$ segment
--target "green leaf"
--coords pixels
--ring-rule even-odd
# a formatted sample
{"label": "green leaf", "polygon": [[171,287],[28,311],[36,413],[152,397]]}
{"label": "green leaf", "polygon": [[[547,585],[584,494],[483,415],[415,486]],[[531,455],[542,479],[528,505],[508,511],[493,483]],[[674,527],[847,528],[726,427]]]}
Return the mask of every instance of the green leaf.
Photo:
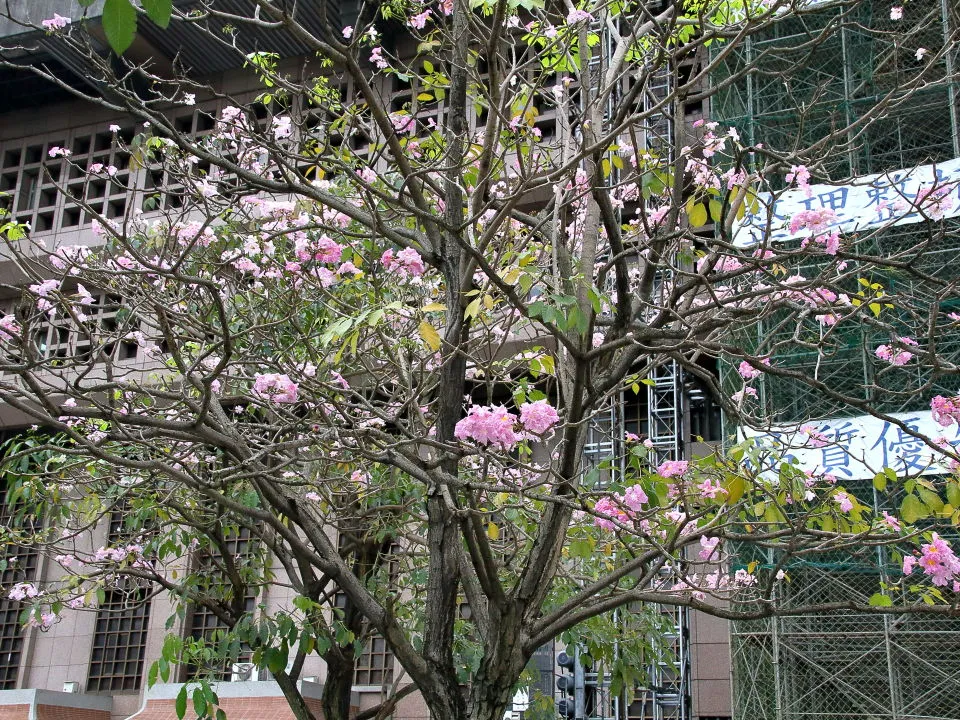
{"label": "green leaf", "polygon": [[949,504],[956,508],[960,507],[960,486],[954,481],[948,481],[946,488],[946,494]]}
{"label": "green leaf", "polygon": [[130,47],[134,39],[137,25],[137,14],[130,0],[105,0],[103,11],[102,21],[104,32],[111,47],[116,54],[121,54]]}
{"label": "green leaf", "polygon": [[703,203],[698,202],[698,203],[693,204],[689,211],[689,222],[693,228],[698,228],[702,227],[707,223],[708,217],[707,209]]}
{"label": "green leaf", "polygon": [[271,651],[267,661],[267,668],[272,673],[277,673],[283,670],[286,666],[288,657],[286,652],[281,649],[276,649]]}
{"label": "green leaf", "polygon": [[876,593],[869,598],[868,603],[870,606],[879,607],[891,607],[893,604],[891,597],[881,593]]}
{"label": "green leaf", "polygon": [[882,472],[876,474],[873,480],[874,487],[877,491],[882,492],[886,489],[887,483],[887,476]]}
{"label": "green leaf", "polygon": [[141,3],[149,18],[157,25],[162,28],[167,28],[170,21],[172,10],[172,0],[141,0]]}
{"label": "green leaf", "polygon": [[944,506],[943,500],[942,500],[937,493],[922,487],[919,487],[917,491],[922,501],[928,508],[934,512],[938,512],[942,510]]}
{"label": "green leaf", "polygon": [[926,517],[927,513],[917,496],[910,494],[905,497],[901,506],[901,516],[905,522],[912,524],[921,518]]}
{"label": "green leaf", "polygon": [[181,687],[175,702],[175,708],[177,717],[181,720],[185,717],[187,705],[187,686],[185,685]]}
{"label": "green leaf", "polygon": [[198,717],[204,717],[207,709],[207,702],[202,692],[198,689],[193,694],[193,701],[194,709]]}
{"label": "green leaf", "polygon": [[710,218],[715,222],[720,222],[722,214],[722,208],[723,206],[721,202],[715,199],[710,199],[708,205]]}

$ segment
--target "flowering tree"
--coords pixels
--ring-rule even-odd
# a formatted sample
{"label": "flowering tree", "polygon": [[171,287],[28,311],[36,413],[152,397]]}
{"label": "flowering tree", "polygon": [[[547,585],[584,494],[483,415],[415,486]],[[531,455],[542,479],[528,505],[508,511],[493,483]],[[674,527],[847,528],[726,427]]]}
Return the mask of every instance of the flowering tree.
{"label": "flowering tree", "polygon": [[[31,607],[27,621],[42,625],[122,584],[133,593],[165,588],[182,604],[205,605],[233,630],[215,648],[171,637],[151,676],[167,679],[173,662],[215,666],[247,648],[275,675],[298,718],[311,716],[294,683],[306,656],[319,652],[329,665],[324,708],[329,720],[346,717],[355,652],[371,633],[381,634],[436,718],[500,719],[534,650],[556,636],[593,629],[590,651],[625,689],[642,669],[627,639],[644,631],[609,619],[611,611],[644,603],[681,604],[727,618],[845,609],[856,603],[782,608],[777,589],[798,560],[892,552],[902,572],[878,585],[872,611],[953,613],[960,567],[947,532],[960,503],[953,445],[916,430],[873,403],[780,360],[793,347],[827,355],[849,327],[885,336],[874,352],[892,368],[917,367],[941,427],[960,421],[960,398],[934,394],[933,381],[956,372],[936,341],[960,321],[942,305],[958,287],[922,263],[941,239],[957,186],[938,180],[885,206],[888,227],[909,213],[923,217],[925,238],[908,248],[881,252],[872,243],[885,229],[842,235],[832,209],[815,204],[784,219],[768,211],[784,188],[813,195],[813,181],[835,180],[824,158],[925,83],[957,38],[927,49],[887,102],[806,147],[746,146],[737,130],[706,120],[682,124],[684,103],[702,103],[718,90],[707,83],[731,51],[774,23],[818,10],[777,1],[556,6],[530,1],[394,2],[363,10],[353,25],[314,35],[284,3],[257,0],[256,18],[235,17],[208,1],[198,13],[172,15],[230,49],[225,23],[287,33],[316,56],[295,68],[267,50],[245,55],[245,66],[260,88],[256,103],[244,103],[190,75],[170,77],[95,53],[78,22],[43,24],[97,67],[112,92],[85,98],[140,124],[132,136],[111,125],[117,147],[139,168],[163,171],[165,186],[132,192],[137,210],[108,220],[81,197],[72,198],[95,217],[93,246],[57,245],[8,216],[5,252],[24,277],[22,302],[0,321],[0,398],[44,428],[9,456],[16,470],[13,499],[50,519],[43,529],[11,533],[11,542],[39,545],[65,569],[60,583],[8,589]],[[877,468],[875,487],[895,498],[903,513],[883,511],[832,475],[774,457],[759,442],[743,441],[703,459],[666,458],[648,437],[616,438],[613,457],[588,468],[582,458],[593,418],[612,403],[642,395],[656,367],[675,362],[721,403],[733,424],[763,429],[775,414],[757,389],[768,377],[803,382],[843,411],[878,415],[928,448],[934,480]],[[252,616],[243,603],[250,590],[280,581],[298,594],[282,613]],[[85,545],[85,530],[120,510],[128,516],[119,540],[98,549]],[[171,119],[179,107],[216,107],[211,133],[187,134]],[[811,423],[801,425],[795,443],[814,448],[838,444]],[[852,21],[852,1],[810,43],[814,49]],[[90,181],[116,182],[117,167],[77,166]],[[733,544],[758,548],[773,561],[737,563]],[[736,231],[748,214],[763,231],[750,243]],[[208,685],[194,696],[198,713],[216,711]],[[48,163],[73,167],[70,148],[52,147]],[[713,360],[739,382],[722,391]],[[229,544],[240,533],[256,540],[241,554]],[[49,328],[65,328],[71,341],[51,345]],[[190,570],[198,553],[221,572]],[[147,94],[124,81],[133,74],[149,79]],[[725,81],[738,83],[758,67],[747,65]],[[771,239],[785,225],[795,242]]]}

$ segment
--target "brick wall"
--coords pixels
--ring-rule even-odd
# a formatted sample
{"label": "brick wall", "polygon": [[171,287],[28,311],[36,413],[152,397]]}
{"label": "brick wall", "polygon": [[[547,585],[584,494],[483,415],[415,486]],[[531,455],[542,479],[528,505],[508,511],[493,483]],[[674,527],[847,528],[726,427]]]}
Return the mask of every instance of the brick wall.
{"label": "brick wall", "polygon": [[53,705],[37,704],[36,720],[110,720],[111,715],[109,711],[103,710],[73,708]]}
{"label": "brick wall", "polygon": [[[281,697],[252,697],[248,698],[221,698],[221,705],[230,720],[294,720],[294,716],[285,699]],[[143,712],[138,715],[136,720],[177,720],[174,700],[149,700]],[[319,720],[322,718],[319,700],[307,699],[307,705]],[[186,720],[194,720],[196,716],[189,702]],[[77,720],[96,720],[85,717]],[[72,716],[62,720],[74,720]],[[1,715],[0,720],[7,720]]]}
{"label": "brick wall", "polygon": [[8,705],[0,706],[0,720],[27,720],[29,716],[30,706],[29,704],[24,704],[20,705]]}

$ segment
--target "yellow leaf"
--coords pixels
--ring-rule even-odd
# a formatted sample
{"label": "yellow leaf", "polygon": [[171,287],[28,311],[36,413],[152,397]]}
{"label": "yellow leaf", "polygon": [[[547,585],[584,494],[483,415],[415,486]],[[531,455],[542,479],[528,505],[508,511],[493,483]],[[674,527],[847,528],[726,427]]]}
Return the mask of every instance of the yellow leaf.
{"label": "yellow leaf", "polygon": [[751,574],[753,574],[756,569],[758,565],[758,561],[752,561],[748,564],[747,568],[747,572]]}
{"label": "yellow leaf", "polygon": [[746,482],[742,477],[736,476],[731,476],[725,485],[725,488],[727,492],[726,504],[731,505],[735,504],[744,494],[746,487]]}
{"label": "yellow leaf", "polygon": [[488,524],[487,533],[489,538],[494,541],[498,540],[500,536],[500,531],[498,526],[495,523],[491,522]]}
{"label": "yellow leaf", "polygon": [[479,314],[481,298],[476,298],[469,303],[465,310],[464,314],[465,318],[471,318],[475,317]]}
{"label": "yellow leaf", "polygon": [[511,285],[517,282],[521,273],[520,268],[516,267],[512,267],[503,277],[504,282]]}
{"label": "yellow leaf", "polygon": [[441,345],[441,339],[439,334],[433,326],[425,320],[421,320],[419,327],[419,331],[422,338],[434,353],[439,350]]}
{"label": "yellow leaf", "polygon": [[442,303],[438,303],[434,302],[426,305],[422,308],[423,312],[431,312],[446,311],[446,305]]}
{"label": "yellow leaf", "polygon": [[704,226],[708,220],[708,214],[707,209],[703,203],[695,203],[690,210],[688,217],[690,224],[693,228],[699,228]]}
{"label": "yellow leaf", "polygon": [[492,310],[494,306],[494,300],[490,295],[484,294],[483,297],[483,301],[484,305],[488,310]]}

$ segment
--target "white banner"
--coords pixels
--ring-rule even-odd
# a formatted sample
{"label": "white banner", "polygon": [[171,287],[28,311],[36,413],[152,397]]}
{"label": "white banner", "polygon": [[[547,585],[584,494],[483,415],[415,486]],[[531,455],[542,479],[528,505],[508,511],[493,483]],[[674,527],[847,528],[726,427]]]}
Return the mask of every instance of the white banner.
{"label": "white banner", "polygon": [[[938,202],[943,214],[932,210],[926,212],[927,217],[960,217],[960,158],[941,163],[858,178],[848,185],[817,184],[809,186],[810,194],[803,190],[789,190],[778,194],[760,193],[757,213],[749,213],[734,225],[734,244],[744,247],[759,244],[766,235],[770,243],[810,236],[810,230],[790,231],[791,218],[799,211],[828,208],[836,212],[836,221],[828,227],[843,234],[889,225],[909,224],[925,221],[924,215],[915,210],[919,191],[944,188],[947,195]],[[922,205],[925,210],[930,206],[924,201]]]}
{"label": "white banner", "polygon": [[[946,472],[944,456],[893,423],[870,416],[858,416],[846,418],[833,418],[800,426],[782,427],[763,432],[740,428],[739,439],[754,438],[776,459],[785,460],[795,458],[802,470],[835,475],[839,480],[872,478],[886,466],[901,474],[936,474]],[[943,438],[956,448],[960,444],[960,426],[942,427],[934,421],[929,409],[912,413],[895,413],[890,415],[912,431],[932,440]]]}

